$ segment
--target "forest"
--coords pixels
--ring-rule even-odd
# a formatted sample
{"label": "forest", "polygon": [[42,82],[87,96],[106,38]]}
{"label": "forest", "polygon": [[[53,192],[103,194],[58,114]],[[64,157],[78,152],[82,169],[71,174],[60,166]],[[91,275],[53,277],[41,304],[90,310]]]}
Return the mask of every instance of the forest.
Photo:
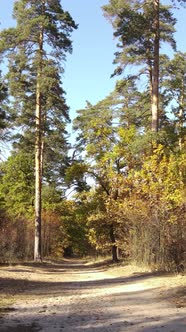
{"label": "forest", "polygon": [[[134,261],[138,264],[149,265],[152,269],[171,271],[185,266],[186,257],[186,54],[177,49],[175,37],[176,27],[176,19],[174,15],[174,6],[182,8],[185,1],[173,1],[169,6],[158,0],[110,0],[100,10],[113,29],[113,35],[117,41],[117,50],[114,56],[115,71],[111,75],[117,78],[115,88],[111,93],[94,105],[87,101],[85,109],[78,109],[73,124],[77,142],[72,146],[67,126],[70,121],[69,111],[63,86],[63,74],[68,54],[72,52],[72,34],[78,27],[71,14],[63,9],[63,1],[57,0],[14,0],[13,17],[16,25],[0,31],[0,62],[1,66],[0,87],[0,138],[2,143],[11,144],[11,152],[5,160],[0,161],[0,263],[33,260],[38,263],[47,258],[98,256],[110,256],[115,263],[121,259]],[[168,44],[172,51],[171,57],[163,51]]]}

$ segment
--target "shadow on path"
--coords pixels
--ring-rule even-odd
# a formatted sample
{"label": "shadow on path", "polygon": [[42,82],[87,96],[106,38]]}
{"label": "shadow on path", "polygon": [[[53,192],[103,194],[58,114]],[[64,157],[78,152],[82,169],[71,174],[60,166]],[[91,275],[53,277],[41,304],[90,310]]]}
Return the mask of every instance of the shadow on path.
{"label": "shadow on path", "polygon": [[[36,295],[48,295],[61,293],[66,294],[72,290],[95,289],[104,288],[136,282],[143,281],[160,276],[160,273],[135,273],[129,276],[117,277],[107,277],[103,279],[102,275],[99,280],[94,279],[94,274],[98,276],[100,272],[105,272],[105,265],[100,265],[99,268],[95,265],[91,266],[87,266],[85,260],[84,262],[77,260],[70,260],[59,263],[46,263],[39,264],[31,263],[23,264],[18,266],[8,267],[4,266],[0,268],[0,294],[4,293],[11,294],[20,293]],[[49,275],[49,280],[45,281],[29,280],[29,274]],[[89,280],[84,280],[80,281],[73,277],[73,274],[82,275],[87,273]],[[7,271],[6,277],[1,276],[1,270],[5,272]],[[70,274],[70,280],[69,282],[65,274]],[[10,276],[12,273],[16,273],[16,278]],[[52,280],[50,282],[50,274]],[[64,274],[64,280],[62,279]]]}
{"label": "shadow on path", "polygon": [[[148,289],[137,287],[132,289],[132,287],[160,276],[168,276],[158,273],[135,273],[120,277],[111,277],[107,274],[102,272],[107,270],[105,265],[98,265],[87,266],[86,261],[74,260],[66,260],[62,262],[46,262],[41,264],[29,263],[10,267],[6,266],[0,267],[0,295],[10,294],[11,295],[23,294],[25,299],[29,299],[30,295],[34,296],[35,306],[30,306],[28,300],[28,307],[15,307],[19,314],[19,319],[15,321],[16,313],[10,313],[10,318],[6,319],[6,310],[0,314],[0,332],[37,332],[41,330],[46,331],[44,327],[51,326],[51,331],[79,332],[83,331],[88,332],[121,332],[125,331],[138,332],[177,331],[182,332],[186,332],[186,325],[185,316],[179,315],[175,309],[169,317],[169,310],[172,311],[172,305],[168,302],[164,302],[165,297],[158,293],[158,289],[154,288],[152,292],[150,285]],[[40,277],[45,276],[47,280],[29,280],[30,276],[37,278],[37,273]],[[45,300],[51,297],[55,302],[45,304]],[[158,308],[158,313],[154,314],[153,310]],[[5,272],[6,276],[2,276],[1,272]],[[79,276],[83,280],[75,280]],[[16,274],[16,280],[11,274]],[[15,310],[13,307],[8,309]],[[146,307],[146,313],[143,311]]]}

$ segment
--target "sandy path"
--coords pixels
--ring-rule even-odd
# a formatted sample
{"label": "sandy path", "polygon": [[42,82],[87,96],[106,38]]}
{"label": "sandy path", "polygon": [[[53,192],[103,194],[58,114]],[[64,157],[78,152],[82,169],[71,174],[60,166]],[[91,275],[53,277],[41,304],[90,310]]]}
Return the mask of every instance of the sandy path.
{"label": "sandy path", "polygon": [[53,265],[49,264],[42,267],[27,266],[5,267],[0,267],[0,289],[4,288],[4,292],[9,291],[14,296],[16,301],[9,312],[0,319],[0,332],[33,332],[40,331],[57,332],[61,331],[68,332],[129,332],[186,332],[186,307],[177,308],[175,304],[165,299],[165,292],[167,285],[167,277],[152,276],[152,274],[145,273],[128,275],[128,271],[121,270],[121,271],[105,268],[92,268],[81,262],[75,261],[73,262]]}

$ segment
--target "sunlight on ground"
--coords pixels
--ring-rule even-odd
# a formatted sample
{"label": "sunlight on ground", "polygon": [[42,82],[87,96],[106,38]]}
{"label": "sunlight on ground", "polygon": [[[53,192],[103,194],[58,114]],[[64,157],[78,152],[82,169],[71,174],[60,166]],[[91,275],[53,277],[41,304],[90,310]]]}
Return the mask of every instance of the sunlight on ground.
{"label": "sunlight on ground", "polygon": [[143,283],[136,283],[138,284],[133,284],[125,285],[121,287],[123,291],[128,292],[134,292],[141,291],[154,288],[155,287],[153,287],[150,285],[146,285]]}

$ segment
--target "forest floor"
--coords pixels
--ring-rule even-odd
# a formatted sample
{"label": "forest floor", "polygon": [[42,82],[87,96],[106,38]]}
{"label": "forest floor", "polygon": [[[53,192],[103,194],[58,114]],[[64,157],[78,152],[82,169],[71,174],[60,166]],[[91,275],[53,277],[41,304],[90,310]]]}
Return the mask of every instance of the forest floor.
{"label": "forest floor", "polygon": [[186,276],[146,272],[131,266],[115,266],[98,264],[88,265],[84,260],[65,260],[61,262],[46,262],[42,264],[27,263],[29,264],[0,266],[0,332],[34,332],[41,331],[58,332],[62,331],[67,332],[164,332],[186,332]]}

